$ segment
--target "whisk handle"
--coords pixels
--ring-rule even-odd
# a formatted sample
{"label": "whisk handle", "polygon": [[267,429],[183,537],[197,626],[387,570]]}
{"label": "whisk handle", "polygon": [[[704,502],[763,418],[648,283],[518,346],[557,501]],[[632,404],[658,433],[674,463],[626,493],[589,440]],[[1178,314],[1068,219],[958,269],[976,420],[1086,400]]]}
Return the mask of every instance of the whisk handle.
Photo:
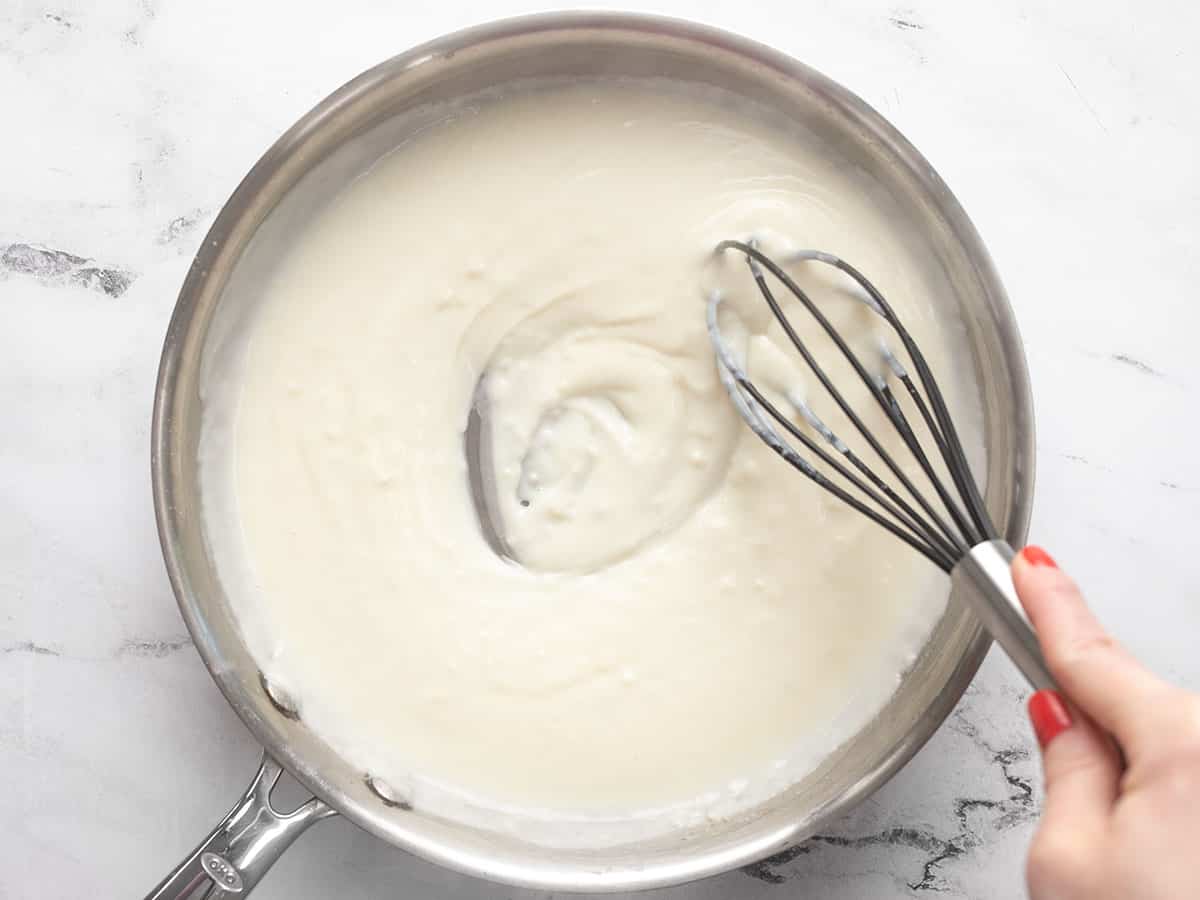
{"label": "whisk handle", "polygon": [[987,630],[1011,659],[1035,690],[1058,688],[1047,667],[1036,634],[1019,601],[1012,581],[1010,566],[1016,552],[1005,542],[997,540],[978,544],[954,567],[951,574],[954,591],[968,602]]}

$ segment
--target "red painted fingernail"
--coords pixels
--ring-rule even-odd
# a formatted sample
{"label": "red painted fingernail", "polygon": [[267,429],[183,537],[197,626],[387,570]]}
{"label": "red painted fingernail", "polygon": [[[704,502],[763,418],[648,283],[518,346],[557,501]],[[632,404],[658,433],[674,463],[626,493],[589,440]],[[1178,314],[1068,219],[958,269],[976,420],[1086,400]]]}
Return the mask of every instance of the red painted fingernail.
{"label": "red painted fingernail", "polygon": [[1057,564],[1053,558],[1043,549],[1034,545],[1027,545],[1020,551],[1021,555],[1026,562],[1035,567],[1043,567],[1058,568]]}
{"label": "red painted fingernail", "polygon": [[1039,743],[1043,749],[1063,731],[1071,726],[1072,719],[1060,695],[1054,690],[1040,690],[1032,695],[1028,702],[1028,712]]}

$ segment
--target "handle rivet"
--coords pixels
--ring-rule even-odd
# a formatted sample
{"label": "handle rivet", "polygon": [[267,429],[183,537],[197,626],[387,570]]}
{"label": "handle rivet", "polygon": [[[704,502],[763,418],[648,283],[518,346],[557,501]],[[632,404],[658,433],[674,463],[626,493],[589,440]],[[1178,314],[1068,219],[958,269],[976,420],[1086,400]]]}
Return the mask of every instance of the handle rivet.
{"label": "handle rivet", "polygon": [[371,775],[367,775],[364,780],[367,786],[386,806],[407,811],[412,811],[412,789],[402,790],[389,783]]}

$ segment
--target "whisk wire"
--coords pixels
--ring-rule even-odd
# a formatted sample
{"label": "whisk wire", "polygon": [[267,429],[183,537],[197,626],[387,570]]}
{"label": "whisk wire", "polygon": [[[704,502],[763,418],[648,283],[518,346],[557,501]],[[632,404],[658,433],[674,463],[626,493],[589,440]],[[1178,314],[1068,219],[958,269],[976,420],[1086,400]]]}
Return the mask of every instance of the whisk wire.
{"label": "whisk wire", "polygon": [[[961,550],[978,542],[979,537],[968,518],[961,511],[937,476],[897,404],[888,402],[875,378],[867,371],[862,362],[803,289],[776,263],[752,245],[738,241],[725,241],[718,245],[718,250],[735,249],[745,254],[758,288],[789,340],[801,355],[805,362],[853,425],[910,495],[948,538]],[[962,539],[957,536],[872,433],[834,385],[792,326],[767,283],[760,266],[770,271],[803,305],[834,343],[853,368],[899,433],[909,450],[913,453],[958,529]],[[882,315],[891,310],[884,301],[876,310]]]}
{"label": "whisk wire", "polygon": [[[732,249],[744,254],[757,287],[789,341],[835,403],[924,514],[913,507],[803,403],[790,396],[788,401],[849,466],[843,465],[766,398],[732,356],[721,335],[716,312],[721,299],[715,294],[708,305],[709,329],[718,352],[722,378],[747,422],[771,448],[806,476],[913,547],[948,573],[971,546],[996,537],[996,530],[985,509],[941,391],[923,355],[886,300],[861,272],[834,255],[810,250],[793,254],[792,260],[818,262],[835,267],[853,279],[866,293],[868,305],[884,320],[899,339],[915,369],[928,403],[906,368],[885,345],[883,357],[908,396],[928,432],[962,502],[957,502],[937,473],[900,402],[883,377],[872,375],[815,303],[785,270],[751,243],[727,239],[717,246],[717,252]],[[767,281],[764,269],[777,279],[806,309],[856,372],[916,460],[954,524],[957,533],[915,485],[839,391],[790,322]],[[757,414],[760,410],[866,498],[862,500],[804,459],[770,424]]]}
{"label": "whisk wire", "polygon": [[[998,532],[988,512],[972,476],[958,435],[938,384],[923,354],[890,305],[870,280],[854,266],[833,254],[820,251],[805,250],[792,255],[795,260],[811,260],[829,265],[848,275],[867,293],[875,307],[899,338],[913,363],[932,405],[944,439],[938,443],[948,470],[956,486],[967,501],[966,506],[980,533],[988,540],[997,539]],[[919,407],[925,406],[911,379],[901,377]],[[935,439],[939,439],[939,431],[929,424]]]}
{"label": "whisk wire", "polygon": [[[881,493],[876,493],[869,485],[843,466],[833,457],[817,445],[780,411],[751,383],[747,381],[740,383],[757,403],[765,409],[774,421],[781,425],[787,432],[810,448],[822,460],[848,481],[865,496],[898,520],[912,536],[924,542],[925,546],[937,552],[941,558],[948,562],[954,558],[954,550],[941,535],[928,527],[908,504],[901,499],[867,467],[862,467],[872,484],[880,488]],[[853,462],[858,458],[848,448],[845,455]]]}
{"label": "whisk wire", "polygon": [[[947,553],[952,555],[956,549],[961,550],[962,546],[954,547],[951,542],[956,540],[955,536],[947,531],[946,538],[935,529],[928,529],[928,525],[922,520],[916,510],[895,491],[843,441],[808,410],[801,410],[807,413],[806,418],[810,415],[820,426],[818,430],[827,441],[867,478],[870,483],[903,511],[903,519],[909,524],[919,523],[915,527],[933,543],[939,545]],[[791,422],[786,422],[784,427],[791,426]]]}
{"label": "whisk wire", "polygon": [[[714,337],[720,361],[719,373],[744,420],[769,447],[800,472],[919,551],[948,573],[959,553],[883,482],[882,489],[895,503],[880,495],[821,447],[813,438],[802,431],[771,403],[748,378],[719,337],[717,310],[720,300],[714,295],[708,306],[709,328]],[[760,409],[817,457],[871,501],[899,521],[889,520],[838,485],[801,456],[757,413]]]}
{"label": "whisk wire", "polygon": [[[799,385],[772,383],[769,396],[783,395],[787,416],[756,386],[719,328],[720,293],[715,292],[708,298],[707,325],[718,358],[717,373],[740,416],[768,446],[809,479],[910,546],[950,575],[954,589],[1008,654],[1035,690],[1058,690],[1041,651],[1038,636],[1022,608],[1010,571],[1014,550],[999,537],[984,504],[940,388],[923,354],[883,296],[858,270],[833,255],[807,249],[788,261],[813,261],[835,267],[854,280],[866,295],[859,297],[886,322],[903,347],[904,361],[885,343],[881,347],[886,368],[872,376],[813,301],[782,268],[758,250],[754,242],[724,241],[716,249],[743,252],[758,289],[791,343],[833,400],[913,499],[915,506],[890,488],[887,481],[838,437],[810,406]],[[785,315],[767,282],[764,270],[778,279],[809,312],[857,373],[920,468],[958,530],[956,534],[900,469],[829,378]],[[937,451],[927,454],[922,441],[931,439]],[[807,447],[821,468],[801,454]],[[893,390],[895,380],[905,387]]]}

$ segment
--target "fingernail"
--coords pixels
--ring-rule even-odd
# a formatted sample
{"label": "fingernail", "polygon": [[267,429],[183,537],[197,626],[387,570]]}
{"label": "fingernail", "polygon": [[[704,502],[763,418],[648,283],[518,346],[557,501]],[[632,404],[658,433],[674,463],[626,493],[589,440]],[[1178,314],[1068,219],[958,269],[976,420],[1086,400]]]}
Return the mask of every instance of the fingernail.
{"label": "fingernail", "polygon": [[1072,719],[1060,695],[1054,690],[1040,690],[1032,695],[1028,702],[1028,712],[1040,746],[1044,749],[1059,734],[1071,726]]}
{"label": "fingernail", "polygon": [[1054,559],[1044,550],[1040,547],[1033,545],[1027,545],[1020,552],[1023,559],[1032,566],[1039,567],[1059,568]]}

